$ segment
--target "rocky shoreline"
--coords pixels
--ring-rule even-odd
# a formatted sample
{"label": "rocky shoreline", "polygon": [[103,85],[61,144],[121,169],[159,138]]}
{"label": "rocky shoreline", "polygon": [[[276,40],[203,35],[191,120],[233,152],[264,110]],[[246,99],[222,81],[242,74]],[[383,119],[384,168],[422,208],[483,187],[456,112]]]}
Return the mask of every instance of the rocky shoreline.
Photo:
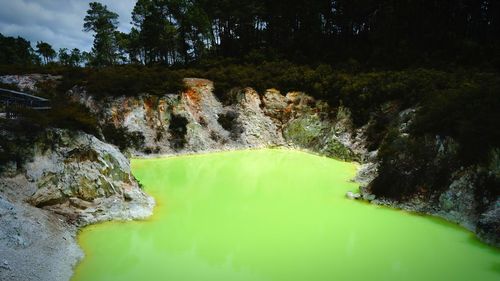
{"label": "rocky shoreline", "polygon": [[0,179],[0,248],[1,280],[68,280],[72,275],[75,264],[83,257],[83,253],[77,244],[76,239],[78,229],[86,225],[111,220],[123,220],[142,219],[151,216],[155,200],[142,191],[130,172],[129,160],[113,146],[102,142],[92,136],[79,132],[71,132],[55,129],[47,131],[46,135],[33,146],[34,153],[33,160],[25,164],[25,171],[20,173],[16,169],[6,170]]}
{"label": "rocky shoreline", "polygon": [[[360,184],[361,198],[375,203],[438,216],[459,224],[477,233],[483,241],[498,246],[495,234],[477,229],[477,223],[487,219],[495,221],[499,218],[500,203],[484,214],[477,214],[471,203],[471,193],[465,175],[457,173],[457,178],[439,198],[430,202],[417,197],[404,203],[377,198],[370,192],[369,184],[377,175],[377,150],[368,151],[366,141],[366,131],[369,125],[358,128],[353,127],[349,111],[344,108],[330,109],[327,104],[300,92],[293,92],[283,95],[273,88],[260,95],[250,88],[235,90],[231,95],[233,99],[225,105],[215,97],[213,82],[203,79],[184,79],[187,89],[181,94],[168,94],[159,97],[146,94],[135,97],[126,96],[96,100],[82,88],[75,87],[68,92],[68,98],[87,107],[102,125],[111,125],[142,136],[142,145],[128,150],[125,154],[136,157],[152,157],[274,147],[285,147],[349,161],[358,161],[362,164],[355,180]],[[154,200],[142,191],[130,171],[129,160],[118,148],[85,133],[51,129],[32,147],[34,158],[19,171],[15,163],[0,176],[0,280],[68,280],[72,274],[72,268],[83,255],[76,242],[77,228],[93,223],[110,220],[142,219],[152,214]],[[35,89],[36,79],[53,79],[45,76],[26,76],[12,77],[0,79],[15,84],[21,80],[23,87]],[[407,124],[413,108],[399,113],[400,134],[406,134]],[[467,173],[472,177],[474,170]]]}

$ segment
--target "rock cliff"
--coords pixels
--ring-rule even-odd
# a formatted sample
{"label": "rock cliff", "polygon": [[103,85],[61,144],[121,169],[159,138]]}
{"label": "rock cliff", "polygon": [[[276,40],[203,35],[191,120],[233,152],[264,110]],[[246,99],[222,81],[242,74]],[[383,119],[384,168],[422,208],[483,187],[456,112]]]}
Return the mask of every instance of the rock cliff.
{"label": "rock cliff", "polygon": [[0,179],[0,255],[0,280],[68,280],[72,274],[72,267],[83,255],[76,242],[77,227],[101,221],[140,219],[151,215],[154,204],[154,200],[143,192],[130,172],[129,160],[114,146],[100,141],[93,136],[80,132],[53,129],[48,131],[32,145],[32,160],[24,164],[23,170],[5,169]]}
{"label": "rock cliff", "polygon": [[353,132],[349,127],[349,116],[340,111],[336,116],[331,116],[332,111],[323,101],[318,101],[303,93],[294,92],[283,95],[277,90],[271,89],[261,96],[251,88],[235,89],[231,95],[235,99],[227,105],[221,103],[213,94],[213,82],[202,79],[189,78],[184,80],[188,89],[179,95],[169,94],[157,97],[144,94],[137,97],[129,97],[125,96],[97,101],[81,88],[74,88],[69,92],[70,98],[87,106],[103,124],[112,124],[118,128],[125,128],[129,131],[144,135],[144,146],[132,152],[137,155],[152,154],[176,154],[277,146],[288,146],[303,149],[333,157],[351,160],[362,156],[366,151],[363,146],[362,130]]}
{"label": "rock cliff", "polygon": [[35,184],[36,188],[29,201],[32,205],[52,210],[69,218],[74,219],[76,224],[83,225],[99,221],[115,219],[137,219],[149,217],[155,202],[140,189],[135,179],[130,172],[129,160],[115,147],[99,140],[93,136],[78,132],[72,132],[61,130],[50,130],[42,140],[36,145],[33,160],[25,165],[27,179]]}

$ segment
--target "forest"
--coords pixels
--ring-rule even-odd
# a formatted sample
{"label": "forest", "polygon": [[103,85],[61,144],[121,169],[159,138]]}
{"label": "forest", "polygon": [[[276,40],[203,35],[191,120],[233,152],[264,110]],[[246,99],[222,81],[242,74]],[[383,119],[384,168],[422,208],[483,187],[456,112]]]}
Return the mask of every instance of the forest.
{"label": "forest", "polygon": [[98,2],[90,3],[82,28],[94,35],[94,44],[91,52],[63,49],[56,51],[47,42],[37,42],[35,51],[24,38],[0,37],[0,64],[47,64],[57,59],[61,65],[99,67],[122,64],[192,66],[230,60],[239,63],[256,63],[264,61],[285,60],[300,64],[326,64],[347,65],[370,68],[441,67],[475,67],[498,69],[500,63],[500,2],[488,0],[458,0],[454,1],[422,0],[312,0],[271,1],[257,0],[234,1],[220,0],[138,0],[132,12],[133,27],[128,34],[117,30],[119,19],[117,14]]}

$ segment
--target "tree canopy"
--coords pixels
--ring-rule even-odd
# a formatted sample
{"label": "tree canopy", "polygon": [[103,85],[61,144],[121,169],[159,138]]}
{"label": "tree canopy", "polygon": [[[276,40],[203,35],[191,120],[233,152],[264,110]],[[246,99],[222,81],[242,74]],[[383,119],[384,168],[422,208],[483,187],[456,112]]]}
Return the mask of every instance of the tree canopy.
{"label": "tree canopy", "polygon": [[94,42],[92,50],[93,54],[93,58],[91,64],[95,66],[104,66],[116,64],[118,57],[117,53],[118,49],[115,34],[118,23],[118,15],[115,13],[108,10],[106,5],[96,2],[91,2],[89,5],[90,7],[84,19],[84,31],[89,32],[94,32]]}
{"label": "tree canopy", "polygon": [[214,0],[137,0],[132,15],[134,27],[129,37],[133,52],[129,53],[132,61],[148,64],[161,63],[165,64],[188,63],[209,57],[219,57],[255,60],[259,58],[286,59],[300,63],[323,62],[329,63],[354,61],[377,66],[407,66],[417,64],[430,64],[451,63],[470,65],[485,62],[500,65],[500,41],[495,34],[500,34],[500,2],[488,0],[463,0],[449,1],[427,0],[282,0],[248,0],[240,1]]}
{"label": "tree canopy", "polygon": [[83,57],[81,52],[79,49],[75,48],[70,51],[66,48],[61,48],[59,51],[58,55],[60,64],[67,66],[76,67],[80,65],[83,61]]}
{"label": "tree canopy", "polygon": [[20,37],[15,38],[13,37],[6,37],[0,34],[0,64],[9,65],[30,65],[36,63],[37,59],[36,55],[30,44],[30,42]]}
{"label": "tree canopy", "polygon": [[[423,66],[440,68],[469,67],[500,69],[500,2],[491,0],[297,0],[244,0],[238,1],[214,0],[137,0],[132,12],[132,29],[126,33],[117,30],[118,15],[102,3],[91,2],[84,20],[84,31],[93,33],[94,39],[92,52],[83,54],[79,61],[97,67],[121,64],[166,65],[210,65],[227,60],[238,63],[255,63],[284,60],[300,64],[318,65],[323,63],[351,67],[394,69]],[[32,50],[28,41],[18,38],[0,36],[0,64],[37,64],[37,54],[45,64],[52,61],[55,55],[47,43],[37,46],[37,53]],[[59,52],[61,64],[71,65],[65,52]]]}
{"label": "tree canopy", "polygon": [[41,41],[37,43],[36,48],[36,53],[40,55],[42,58],[44,63],[47,64],[52,61],[56,56],[56,52],[52,47],[51,45],[45,42]]}

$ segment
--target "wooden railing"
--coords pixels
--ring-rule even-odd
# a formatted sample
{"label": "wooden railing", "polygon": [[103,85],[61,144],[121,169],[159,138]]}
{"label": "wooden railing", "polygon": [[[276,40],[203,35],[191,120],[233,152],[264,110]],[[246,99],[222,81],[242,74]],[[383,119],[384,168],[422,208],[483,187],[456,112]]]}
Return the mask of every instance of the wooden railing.
{"label": "wooden railing", "polygon": [[14,118],[16,117],[14,113],[16,108],[28,108],[36,110],[47,110],[51,109],[50,100],[40,97],[20,92],[7,89],[0,88],[0,103],[3,108],[5,118]]}

